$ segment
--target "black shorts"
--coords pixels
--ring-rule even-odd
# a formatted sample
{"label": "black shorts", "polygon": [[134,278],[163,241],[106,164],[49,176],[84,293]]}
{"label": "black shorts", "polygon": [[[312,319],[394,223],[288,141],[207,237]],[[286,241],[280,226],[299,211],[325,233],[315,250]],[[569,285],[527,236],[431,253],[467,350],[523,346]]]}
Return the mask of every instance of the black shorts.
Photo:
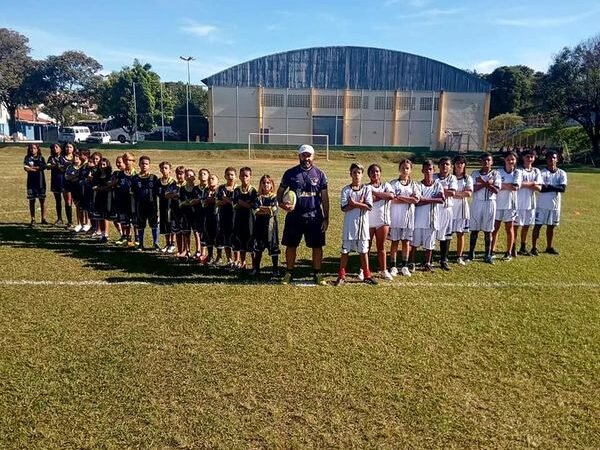
{"label": "black shorts", "polygon": [[158,226],[158,212],[156,206],[152,203],[138,203],[136,208],[137,216],[137,228],[145,228],[147,222],[151,229],[156,229]]}
{"label": "black shorts", "polygon": [[161,235],[164,235],[172,233],[171,228],[171,213],[170,202],[164,199],[160,199],[159,204],[159,231]]}
{"label": "black shorts", "polygon": [[321,231],[323,221],[320,215],[312,218],[306,218],[291,212],[286,217],[282,240],[282,245],[290,247],[298,247],[304,235],[305,241],[308,248],[320,248],[325,246],[325,233]]}

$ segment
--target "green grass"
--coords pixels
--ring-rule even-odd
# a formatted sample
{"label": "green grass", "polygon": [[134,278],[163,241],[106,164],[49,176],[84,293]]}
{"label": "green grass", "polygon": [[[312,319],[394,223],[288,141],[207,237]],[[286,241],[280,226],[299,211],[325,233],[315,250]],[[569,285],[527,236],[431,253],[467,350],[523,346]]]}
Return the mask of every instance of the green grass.
{"label": "green grass", "polygon": [[[478,262],[445,274],[438,271],[371,287],[352,282],[341,288],[284,286],[256,283],[178,263],[166,257],[104,247],[51,227],[29,229],[21,150],[3,149],[0,153],[2,191],[0,195],[0,399],[0,448],[303,448],[307,447],[368,448],[600,448],[600,328],[600,271],[595,254],[600,246],[596,225],[600,220],[595,194],[600,188],[598,173],[572,173],[564,200],[563,220],[556,236],[560,257],[521,258],[491,267]],[[349,161],[338,154],[332,162],[317,161],[329,176],[332,201],[332,222],[325,254],[326,277],[333,281],[337,267],[341,218],[338,193],[347,180]],[[163,159],[210,168],[221,174],[226,165],[247,165],[242,153],[162,152],[151,152],[153,163]],[[266,172],[278,179],[293,159],[251,160],[256,178]],[[362,163],[380,162],[388,179],[396,173],[392,155],[360,153],[356,155]],[[107,282],[101,285],[33,284],[22,280]],[[299,254],[305,275],[309,274],[308,252],[303,246]],[[53,199],[48,200],[53,221]]]}

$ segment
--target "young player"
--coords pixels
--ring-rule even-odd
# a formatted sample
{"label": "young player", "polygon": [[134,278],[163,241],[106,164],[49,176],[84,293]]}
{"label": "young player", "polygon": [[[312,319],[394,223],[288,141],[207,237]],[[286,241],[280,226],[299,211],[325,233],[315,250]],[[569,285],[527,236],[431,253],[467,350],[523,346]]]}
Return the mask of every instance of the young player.
{"label": "young player", "polygon": [[195,216],[195,228],[194,237],[198,251],[195,256],[197,261],[203,263],[207,262],[207,256],[203,254],[204,247],[206,246],[205,225],[206,211],[204,207],[203,201],[205,197],[205,192],[208,188],[208,184],[210,175],[210,171],[204,167],[198,170],[198,187],[200,194],[200,201],[194,206]]}
{"label": "young player", "polygon": [[144,238],[146,223],[150,227],[153,243],[152,248],[156,251],[161,251],[158,241],[158,202],[159,180],[157,176],[150,173],[150,165],[151,161],[148,156],[141,156],[139,159],[139,172],[132,178],[132,192],[135,203],[138,242],[137,251],[144,251]]}
{"label": "young player", "polygon": [[90,151],[86,149],[81,149],[79,153],[81,161],[81,165],[79,171],[79,182],[81,194],[79,207],[82,217],[82,228],[80,232],[85,233],[89,232],[92,227],[89,214],[91,208],[92,192],[90,183],[91,179],[90,175],[93,168],[93,162],[90,158]]}
{"label": "young player", "polygon": [[171,164],[166,161],[162,161],[159,165],[159,169],[162,175],[159,181],[158,191],[159,205],[159,228],[160,234],[165,236],[165,247],[160,250],[164,253],[174,253],[176,249],[175,242],[175,235],[172,230],[171,225],[171,209],[172,198],[166,195],[171,191],[176,183],[175,179],[171,177]]}
{"label": "young player", "polygon": [[272,178],[268,175],[263,175],[260,180],[257,198],[253,206],[255,218],[255,222],[252,247],[254,252],[253,261],[253,268],[249,275],[257,276],[260,272],[260,267],[263,251],[266,249],[272,260],[272,273],[273,277],[279,276],[279,268],[278,270],[280,252],[278,232],[278,224],[277,217],[278,207],[276,195]]}
{"label": "young player", "polygon": [[473,180],[473,202],[471,206],[470,239],[470,246],[466,262],[473,261],[478,237],[479,230],[484,232],[484,244],[485,262],[489,264],[493,264],[491,245],[491,235],[493,231],[496,212],[496,196],[500,188],[501,180],[496,171],[492,168],[493,162],[493,158],[490,153],[484,152],[480,158],[481,168],[473,172],[471,176]]}
{"label": "young player", "polygon": [[97,178],[100,171],[100,167],[103,157],[100,152],[93,152],[90,157],[88,165],[89,170],[87,178],[83,180],[84,190],[84,200],[86,204],[88,215],[91,225],[92,238],[101,238],[102,234],[99,221],[103,219],[104,214],[101,212],[97,214],[94,187],[94,180]]}
{"label": "young player", "polygon": [[246,254],[252,251],[252,240],[254,229],[254,221],[253,206],[256,202],[258,195],[257,190],[251,184],[252,169],[248,167],[242,167],[239,172],[239,179],[241,184],[235,188],[232,199],[234,211],[234,218],[232,240],[233,250],[239,252],[239,258],[236,265],[240,269],[246,269]]}
{"label": "young player", "polygon": [[72,160],[65,170],[65,189],[70,193],[71,199],[75,207],[75,213],[76,224],[72,229],[73,232],[78,232],[83,228],[82,213],[79,207],[81,196],[81,187],[79,183],[79,171],[81,167],[81,161],[79,152],[77,152],[72,155]]}
{"label": "young player", "polygon": [[[411,180],[412,162],[407,159],[402,159],[399,164],[399,177],[390,183],[394,196],[391,202],[391,206],[389,239],[391,240],[390,261],[390,274],[395,277],[398,273],[397,254],[399,245],[401,242],[401,252],[402,262],[400,273],[404,276],[411,277],[411,271],[408,267],[409,263],[410,249],[414,231],[414,220],[415,206],[418,202],[420,198],[420,189],[419,184]],[[412,271],[414,271],[414,265],[412,265]]]}
{"label": "young player", "polygon": [[216,239],[218,231],[218,210],[216,197],[218,188],[219,179],[215,174],[211,174],[209,177],[208,187],[203,191],[202,204],[205,212],[204,233],[206,241],[207,255],[206,264],[215,265],[220,264],[222,249],[217,249],[216,259],[214,259],[214,248],[216,245]]}
{"label": "young player", "polygon": [[448,157],[442,157],[438,162],[439,172],[433,177],[440,182],[444,190],[444,203],[438,204],[439,222],[439,228],[437,232],[437,239],[440,244],[440,265],[443,270],[450,271],[448,260],[452,234],[454,197],[458,188],[458,183],[456,178],[451,172],[451,159]]}
{"label": "young player", "polygon": [[46,162],[41,153],[38,144],[28,144],[27,153],[24,159],[24,169],[27,173],[27,198],[29,202],[29,208],[31,219],[30,225],[33,226],[35,223],[35,199],[39,200],[41,212],[41,224],[48,224],[46,217],[46,208],[45,204],[46,190],[46,184],[44,172],[46,168]]}
{"label": "young player", "polygon": [[224,249],[227,260],[227,266],[231,269],[237,257],[232,252],[233,210],[233,204],[232,199],[234,190],[237,186],[236,181],[236,169],[232,167],[227,167],[224,173],[225,183],[219,186],[216,196],[217,200],[219,226],[217,236],[217,245],[219,249]]}
{"label": "young player", "polygon": [[111,210],[112,196],[111,187],[112,189],[112,168],[108,159],[102,158],[96,169],[93,173],[91,184],[93,192],[93,218],[97,221],[100,234],[100,242],[105,243],[108,241],[108,228],[109,224],[108,219]]}
{"label": "young player", "polygon": [[[133,198],[131,193],[132,189],[133,178],[137,173],[134,167],[135,157],[132,153],[127,152],[122,155],[123,168],[114,174],[113,180],[115,204],[122,235],[120,239],[116,241],[116,245],[124,245],[130,247],[135,247],[134,231],[132,228],[135,218],[135,212]],[[118,160],[117,167],[119,167]]]}
{"label": "young player", "polygon": [[185,178],[186,170],[185,166],[178,166],[175,170],[175,177],[176,183],[170,187],[168,191],[165,193],[165,197],[171,201],[170,205],[171,207],[170,213],[171,231],[175,236],[177,251],[177,257],[182,260],[187,258],[184,242],[183,221],[183,215],[179,203],[180,198],[179,194],[186,182]]}
{"label": "young player", "polygon": [[414,233],[411,245],[411,259],[413,266],[416,262],[416,252],[419,247],[425,248],[425,262],[423,270],[427,272],[433,272],[432,256],[435,245],[436,237],[440,229],[440,209],[438,205],[443,204],[445,200],[444,195],[444,188],[439,180],[434,178],[434,163],[430,160],[425,160],[422,166],[422,172],[424,177],[419,186],[419,200],[416,205],[415,212]]}
{"label": "young player", "polygon": [[[192,169],[186,169],[185,174],[185,184],[179,189],[179,205],[181,213],[181,230],[183,238],[183,244],[184,254],[179,258],[192,259],[191,248],[191,234],[195,231],[196,225],[196,215],[194,207],[200,203],[200,198],[201,194],[196,182],[196,172]],[[201,248],[197,248],[196,253],[200,253]]]}
{"label": "young player", "polygon": [[559,225],[561,209],[561,193],[566,192],[567,180],[567,176],[566,172],[558,168],[558,154],[554,151],[550,151],[546,153],[546,168],[541,171],[542,184],[535,215],[535,224],[532,235],[532,249],[531,254],[535,256],[539,255],[537,244],[542,226],[546,225],[546,253],[558,255],[558,251],[554,247],[554,229]]}
{"label": "young player", "polygon": [[65,143],[63,151],[59,160],[59,168],[65,176],[65,182],[63,194],[63,198],[65,202],[65,213],[67,221],[66,227],[72,230],[73,224],[73,215],[72,209],[73,203],[72,196],[71,192],[67,189],[66,176],[66,170],[72,163],[75,150],[73,143]]}
{"label": "young player", "polygon": [[541,171],[532,165],[536,157],[535,151],[531,149],[527,149],[521,154],[523,163],[521,169],[521,187],[517,192],[517,222],[515,228],[515,248],[519,227],[521,227],[520,237],[521,241],[520,248],[517,254],[524,256],[530,255],[527,249],[527,240],[529,228],[535,225],[536,196],[536,192],[540,192],[542,182]]}
{"label": "young player", "polygon": [[514,229],[514,224],[516,220],[517,210],[517,193],[521,184],[521,172],[516,168],[517,156],[515,152],[509,152],[504,158],[504,166],[497,171],[501,181],[501,187],[496,200],[497,206],[494,229],[492,235],[491,252],[495,252],[498,234],[501,224],[504,223],[507,239],[507,249],[503,258],[505,261],[509,261],[516,255],[514,247],[515,236]]}
{"label": "young player", "polygon": [[[373,199],[373,204],[372,208],[369,212],[369,226],[370,244],[375,236],[380,276],[384,279],[392,281],[393,277],[387,269],[387,259],[385,245],[389,231],[391,219],[390,215],[391,201],[395,196],[394,190],[390,184],[381,180],[382,169],[378,164],[371,164],[368,168],[367,173],[370,179],[369,187],[371,191]],[[364,279],[364,272],[358,276]]]}
{"label": "young player", "polygon": [[62,208],[62,202],[65,189],[65,181],[63,165],[62,149],[59,144],[55,143],[50,145],[50,155],[47,162],[47,166],[49,167],[50,171],[51,182],[50,183],[51,191],[54,195],[57,219],[54,225],[63,225]]}
{"label": "young player", "polygon": [[470,217],[470,206],[467,199],[472,196],[473,188],[473,180],[466,172],[466,160],[464,156],[458,155],[453,160],[453,173],[457,180],[457,190],[454,196],[452,232],[456,233],[457,249],[457,263],[460,265],[465,265],[463,257],[465,239],[464,238],[465,233],[469,231]]}
{"label": "young player", "polygon": [[359,163],[352,163],[350,167],[351,183],[343,188],[341,192],[341,208],[344,213],[342,236],[342,244],[338,277],[334,284],[338,286],[344,284],[346,279],[346,270],[350,251],[358,252],[365,283],[373,285],[377,283],[372,276],[369,269],[368,253],[369,243],[369,212],[372,208],[373,199],[370,187],[362,183],[364,168]]}

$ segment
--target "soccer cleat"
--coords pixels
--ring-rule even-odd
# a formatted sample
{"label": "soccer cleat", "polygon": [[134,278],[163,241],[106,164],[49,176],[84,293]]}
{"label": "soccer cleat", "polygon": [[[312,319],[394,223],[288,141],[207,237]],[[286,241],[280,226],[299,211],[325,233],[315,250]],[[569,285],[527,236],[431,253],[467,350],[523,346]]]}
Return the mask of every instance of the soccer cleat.
{"label": "soccer cleat", "polygon": [[258,276],[260,273],[261,272],[257,269],[252,268],[248,273],[249,276],[254,277]]}
{"label": "soccer cleat", "polygon": [[513,246],[511,251],[510,253],[513,258],[516,258],[517,256],[517,252],[515,247]]}
{"label": "soccer cleat", "polygon": [[80,232],[82,229],[83,228],[81,224],[77,224],[73,229],[72,231],[78,233],[76,232]]}
{"label": "soccer cleat", "polygon": [[174,254],[176,251],[176,246],[172,245],[170,245],[167,249],[167,253],[170,254]]}
{"label": "soccer cleat", "polygon": [[281,275],[281,273],[279,269],[278,268],[274,268],[272,271],[272,277],[275,278],[279,278]]}
{"label": "soccer cleat", "polygon": [[57,226],[61,226],[63,225],[63,221],[61,219],[57,219],[59,220],[55,221],[54,225]]}
{"label": "soccer cleat", "polygon": [[466,264],[465,260],[461,257],[458,257],[457,260],[457,264],[462,265],[462,266],[466,265]]}
{"label": "soccer cleat", "polygon": [[440,266],[443,270],[448,271],[450,271],[451,270],[447,261],[442,261],[440,264]]}
{"label": "soccer cleat", "polygon": [[357,277],[359,281],[364,281],[365,277],[364,278],[364,273],[363,269],[360,269],[360,270]]}
{"label": "soccer cleat", "polygon": [[401,272],[402,276],[411,277],[412,275],[411,271],[410,270],[407,266],[405,266],[401,268]]}
{"label": "soccer cleat", "polygon": [[108,241],[108,237],[106,236],[102,236],[99,241],[101,243],[107,243]]}
{"label": "soccer cleat", "polygon": [[161,253],[167,253],[169,246],[167,245],[162,248],[160,250]]}
{"label": "soccer cleat", "polygon": [[475,258],[475,257],[474,253],[469,252],[465,260],[466,263],[468,263],[472,262]]}
{"label": "soccer cleat", "polygon": [[554,255],[559,255],[559,253],[556,249],[552,247],[548,247],[546,250],[546,253]]}
{"label": "soccer cleat", "polygon": [[538,252],[537,248],[533,247],[530,253],[532,257],[533,256],[539,256],[539,250]]}
{"label": "soccer cleat", "polygon": [[398,275],[398,271],[397,266],[396,268],[395,266],[391,268],[389,272],[392,276],[392,277],[396,277]]}
{"label": "soccer cleat", "polygon": [[47,220],[46,219],[42,219],[41,222],[42,225],[47,225],[49,224]]}
{"label": "soccer cleat", "polygon": [[283,285],[287,285],[291,283],[292,281],[292,276],[291,272],[287,271],[284,275],[281,282]]}
{"label": "soccer cleat", "polygon": [[89,232],[87,231],[91,230],[91,225],[89,224],[84,225],[81,229],[81,231],[85,232]]}
{"label": "soccer cleat", "polygon": [[162,251],[161,247],[157,244],[154,244],[152,249],[154,250],[152,251],[158,252],[162,252]]}
{"label": "soccer cleat", "polygon": [[531,256],[531,254],[525,249],[521,249],[520,251],[519,249],[518,255],[523,256]]}
{"label": "soccer cleat", "polygon": [[320,273],[315,273],[313,277],[315,285],[319,285],[323,286],[327,285],[326,281],[325,281]]}
{"label": "soccer cleat", "polygon": [[408,267],[410,272],[413,273],[415,273],[416,269],[416,264],[414,263],[410,263]]}
{"label": "soccer cleat", "polygon": [[503,260],[508,262],[512,260],[512,255],[508,252],[506,252],[503,257]]}
{"label": "soccer cleat", "polygon": [[485,263],[493,265],[494,264],[493,257],[492,255],[489,255],[485,257]]}
{"label": "soccer cleat", "polygon": [[340,286],[345,284],[345,278],[341,277],[338,277],[333,284],[335,285],[333,286]]}
{"label": "soccer cleat", "polygon": [[372,277],[366,277],[363,282],[366,284],[371,285],[376,285],[379,283]]}
{"label": "soccer cleat", "polygon": [[434,269],[432,264],[430,263],[425,263],[423,269],[424,272],[434,272]]}
{"label": "soccer cleat", "polygon": [[135,249],[135,251],[139,252],[143,252],[145,251],[144,247],[140,246],[136,246]]}
{"label": "soccer cleat", "polygon": [[381,278],[387,280],[393,280],[393,276],[391,274],[388,270],[384,270],[380,272],[380,274]]}

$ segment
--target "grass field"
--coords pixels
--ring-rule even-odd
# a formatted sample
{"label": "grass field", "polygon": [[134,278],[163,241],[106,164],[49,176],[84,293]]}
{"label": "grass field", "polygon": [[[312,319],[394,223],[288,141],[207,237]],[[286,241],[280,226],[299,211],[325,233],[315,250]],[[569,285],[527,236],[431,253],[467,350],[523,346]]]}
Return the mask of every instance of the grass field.
{"label": "grass field", "polygon": [[[481,263],[400,279],[373,287],[352,282],[342,287],[285,286],[243,280],[153,254],[141,254],[98,244],[55,227],[29,227],[22,148],[0,150],[0,267],[0,448],[474,448],[600,448],[600,272],[598,239],[600,174],[583,172],[571,173],[556,244],[561,256],[522,257],[490,266]],[[331,282],[337,270],[341,216],[338,193],[347,180],[348,159],[336,154],[331,161],[316,161],[329,175],[332,209],[324,269]],[[149,152],[154,164],[163,159],[222,172],[226,165],[247,165],[242,153],[162,152]],[[268,172],[276,179],[295,162],[292,156],[249,161],[257,178]],[[392,155],[358,154],[361,163],[380,162],[388,179],[397,174]],[[306,248],[299,253],[305,276],[309,274]],[[54,221],[54,202],[49,198],[49,220]]]}

